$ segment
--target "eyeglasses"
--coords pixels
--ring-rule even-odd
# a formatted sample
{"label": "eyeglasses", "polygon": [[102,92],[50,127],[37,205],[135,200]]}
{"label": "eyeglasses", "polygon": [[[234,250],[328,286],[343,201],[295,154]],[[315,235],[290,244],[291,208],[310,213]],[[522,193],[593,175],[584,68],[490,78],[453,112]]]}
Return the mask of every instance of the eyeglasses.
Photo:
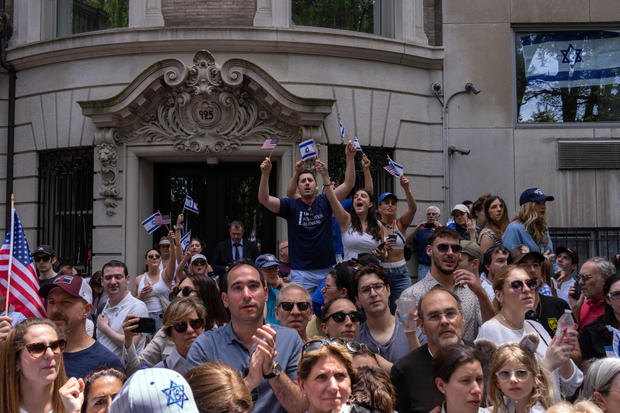
{"label": "eyeglasses", "polygon": [[527,379],[531,376],[532,372],[528,370],[524,369],[519,369],[511,371],[509,370],[504,370],[496,372],[495,374],[498,379],[502,381],[509,381],[513,375],[519,381],[523,381]]}
{"label": "eyeglasses", "polygon": [[350,342],[346,342],[346,346],[350,353],[356,354],[360,353],[373,354],[371,355],[379,354],[379,349],[377,345],[373,343]]}
{"label": "eyeglasses", "polygon": [[382,292],[385,288],[385,283],[375,283],[377,284],[368,285],[363,287],[359,289],[359,293],[366,296],[370,295],[371,291],[372,290],[373,290],[378,294]]}
{"label": "eyeglasses", "polygon": [[186,286],[181,289],[178,287],[174,287],[172,291],[172,295],[177,296],[179,293],[180,292],[182,293],[183,297],[189,297],[192,292],[197,292],[197,290],[190,288],[192,287]]}
{"label": "eyeglasses", "polygon": [[196,265],[203,266],[207,264],[207,262],[203,260],[196,260],[191,264]]}
{"label": "eyeglasses", "polygon": [[280,306],[283,310],[288,312],[292,311],[294,306],[297,306],[298,311],[305,311],[309,309],[311,303],[309,302],[282,302],[281,301]]}
{"label": "eyeglasses", "polygon": [[160,255],[148,255],[147,258],[150,259],[160,259]]}
{"label": "eyeglasses", "polygon": [[[510,287],[515,290],[519,290],[522,291],[524,287],[524,282],[520,280],[515,280],[510,283]],[[537,288],[537,281],[534,279],[529,279],[525,281],[525,285],[531,290],[536,290]]]}
{"label": "eyeglasses", "polygon": [[337,286],[330,286],[326,284],[325,283],[322,289],[322,291],[324,290],[326,291],[332,289],[337,289]]}
{"label": "eyeglasses", "polygon": [[616,292],[608,293],[607,296],[611,301],[616,301],[620,300],[620,291],[618,291]]}
{"label": "eyeglasses", "polygon": [[44,261],[42,262],[47,262],[51,260],[51,257],[47,255],[43,255],[45,256],[34,256],[33,258],[34,262],[39,262]]}
{"label": "eyeglasses", "polygon": [[443,244],[438,244],[437,247],[438,251],[442,253],[447,253],[450,248],[453,253],[460,253],[462,250],[462,246],[459,244],[449,244],[441,243]]}
{"label": "eyeglasses", "polygon": [[202,319],[192,319],[188,322],[178,322],[173,325],[173,328],[179,333],[184,333],[186,332],[188,328],[188,323],[192,328],[192,329],[196,330],[204,327],[204,320]]}
{"label": "eyeglasses", "polygon": [[32,357],[38,358],[44,355],[48,348],[50,348],[54,354],[59,354],[64,351],[66,344],[66,340],[60,339],[47,344],[43,343],[33,343],[24,345],[26,349]]}
{"label": "eyeglasses", "polygon": [[585,283],[586,282],[593,278],[593,275],[583,274],[578,274],[576,277],[577,282],[582,281]]}
{"label": "eyeglasses", "polygon": [[433,323],[437,323],[441,321],[444,316],[448,321],[452,321],[456,319],[460,313],[459,312],[458,310],[449,310],[444,313],[432,313],[427,316],[423,317],[423,320],[429,322]]}
{"label": "eyeglasses", "polygon": [[331,314],[325,317],[324,317],[323,321],[326,322],[332,317],[334,321],[339,324],[345,321],[346,317],[349,317],[350,321],[354,323],[356,322],[360,322],[361,320],[361,316],[359,312],[355,311],[347,313],[340,311]]}

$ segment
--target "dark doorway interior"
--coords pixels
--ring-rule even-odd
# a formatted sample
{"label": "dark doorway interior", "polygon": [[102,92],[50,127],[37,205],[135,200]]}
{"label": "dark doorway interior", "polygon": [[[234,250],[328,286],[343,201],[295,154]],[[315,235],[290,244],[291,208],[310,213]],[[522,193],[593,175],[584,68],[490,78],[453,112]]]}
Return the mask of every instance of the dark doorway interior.
{"label": "dark doorway interior", "polygon": [[[260,177],[259,163],[220,163],[212,166],[202,162],[200,163],[155,163],[154,206],[164,214],[170,214],[173,225],[182,209],[186,195],[189,194],[197,204],[200,212],[198,215],[186,211],[184,215],[187,222],[187,228],[192,231],[192,236],[197,236],[206,243],[209,259],[216,243],[228,237],[228,226],[231,220],[239,219],[245,224],[245,237],[250,239],[254,236],[261,244],[263,252],[276,252],[275,216],[258,204],[257,196]],[[155,243],[167,232],[163,226],[154,233],[153,242]],[[278,165],[274,165],[274,171],[271,175],[270,188],[276,188],[275,171]]]}

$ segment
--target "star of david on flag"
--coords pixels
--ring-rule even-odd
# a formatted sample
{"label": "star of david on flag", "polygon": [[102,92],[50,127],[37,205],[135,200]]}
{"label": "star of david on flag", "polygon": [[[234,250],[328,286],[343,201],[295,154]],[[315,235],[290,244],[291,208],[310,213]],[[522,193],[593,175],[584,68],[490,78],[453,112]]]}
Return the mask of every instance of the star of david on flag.
{"label": "star of david on flag", "polygon": [[157,224],[157,220],[161,220],[161,212],[157,212],[152,215],[144,220],[141,224],[147,232],[149,234],[151,234],[159,228],[160,226],[161,225]]}
{"label": "star of david on flag", "polygon": [[299,144],[299,147],[301,155],[302,160],[305,160],[317,156],[317,152],[315,143],[313,139],[309,139]]}
{"label": "star of david on flag", "polygon": [[162,390],[162,391],[167,397],[167,406],[177,404],[182,410],[183,408],[184,401],[190,400],[189,399],[184,390],[184,385],[177,385],[174,381],[170,380],[170,387]]}
{"label": "star of david on flag", "polygon": [[191,242],[191,231],[188,231],[180,240],[179,242],[181,247],[182,247],[183,252],[185,253]]}
{"label": "star of david on flag", "polygon": [[188,195],[187,194],[184,204],[184,209],[186,209],[197,214],[199,214],[197,203],[193,201],[193,199]]}
{"label": "star of david on flag", "polygon": [[[44,318],[46,313],[42,299],[38,296],[39,284],[26,237],[20,219],[13,208],[13,227],[7,233],[0,249],[0,293],[6,298],[8,288],[8,303],[14,307],[14,311],[22,313],[27,318],[37,317]],[[9,273],[9,259],[11,263]],[[10,289],[9,286],[9,275],[10,273]],[[3,307],[0,312],[4,311]]]}
{"label": "star of david on flag", "polygon": [[384,166],[384,169],[389,173],[394,176],[399,177],[403,175],[404,171],[404,170],[403,166],[399,164],[394,161],[388,156],[387,155],[388,165]]}

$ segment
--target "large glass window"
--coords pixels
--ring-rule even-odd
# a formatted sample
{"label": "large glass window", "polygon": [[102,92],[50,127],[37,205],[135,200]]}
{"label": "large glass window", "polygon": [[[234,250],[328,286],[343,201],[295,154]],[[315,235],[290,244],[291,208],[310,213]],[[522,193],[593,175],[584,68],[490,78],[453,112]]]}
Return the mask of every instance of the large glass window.
{"label": "large glass window", "polygon": [[375,20],[375,12],[380,10],[377,6],[381,2],[374,0],[292,0],[292,15],[293,23],[297,25],[323,27],[370,33],[379,33],[376,27]]}
{"label": "large glass window", "polygon": [[583,31],[556,31],[516,32],[516,93],[517,123],[528,124],[579,122],[620,122],[620,30],[585,30]]}
{"label": "large glass window", "polygon": [[57,0],[57,36],[61,37],[84,32],[94,31],[128,26],[128,20],[129,0]]}

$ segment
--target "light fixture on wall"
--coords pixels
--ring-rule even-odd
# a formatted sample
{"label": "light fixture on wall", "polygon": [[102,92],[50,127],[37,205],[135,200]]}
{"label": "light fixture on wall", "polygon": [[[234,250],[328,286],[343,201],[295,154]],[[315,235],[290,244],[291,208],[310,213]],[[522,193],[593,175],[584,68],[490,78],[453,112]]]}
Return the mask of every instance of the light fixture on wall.
{"label": "light fixture on wall", "polygon": [[449,145],[448,128],[448,107],[451,100],[456,96],[462,94],[471,94],[476,95],[482,92],[471,82],[466,82],[463,89],[455,92],[446,99],[442,100],[443,92],[443,85],[439,82],[433,82],[431,85],[431,94],[438,100],[442,107],[442,142],[443,154],[444,176],[444,200],[448,209],[452,206],[451,191],[451,179],[450,156],[456,153],[463,155],[469,155],[471,150]]}

